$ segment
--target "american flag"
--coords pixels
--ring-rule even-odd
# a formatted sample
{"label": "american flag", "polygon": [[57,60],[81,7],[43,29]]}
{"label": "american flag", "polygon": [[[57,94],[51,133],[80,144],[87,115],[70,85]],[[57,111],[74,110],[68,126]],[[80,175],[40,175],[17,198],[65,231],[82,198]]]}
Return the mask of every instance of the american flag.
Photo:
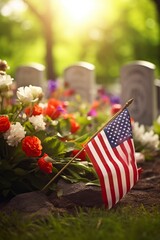
{"label": "american flag", "polygon": [[137,169],[137,165],[135,159],[135,154],[130,117],[128,110],[126,108],[121,112],[120,112],[118,116],[107,125],[99,132],[98,132],[94,138],[89,141],[85,147],[85,149],[98,175],[101,184],[102,196],[104,203],[108,209],[112,208],[128,191],[132,188],[139,178],[139,169]]}

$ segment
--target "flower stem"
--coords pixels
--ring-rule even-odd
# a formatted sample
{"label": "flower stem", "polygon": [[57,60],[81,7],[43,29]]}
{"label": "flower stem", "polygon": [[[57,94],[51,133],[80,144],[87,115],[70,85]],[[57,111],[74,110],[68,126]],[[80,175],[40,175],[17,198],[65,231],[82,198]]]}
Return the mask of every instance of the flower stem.
{"label": "flower stem", "polygon": [[17,113],[12,120],[14,123],[15,121],[19,115],[22,111],[24,107],[22,106],[24,105],[22,105]]}
{"label": "flower stem", "polygon": [[1,108],[1,112],[3,112],[3,108],[4,100],[4,96],[1,95],[1,105],[0,103]]}

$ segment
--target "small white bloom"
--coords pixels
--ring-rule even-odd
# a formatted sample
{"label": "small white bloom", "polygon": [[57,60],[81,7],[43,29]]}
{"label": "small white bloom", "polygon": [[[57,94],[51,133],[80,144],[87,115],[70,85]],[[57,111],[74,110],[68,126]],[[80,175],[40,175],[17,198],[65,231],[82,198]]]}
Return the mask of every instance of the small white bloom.
{"label": "small white bloom", "polygon": [[36,131],[42,130],[46,130],[45,129],[46,122],[45,124],[42,113],[41,115],[33,116],[29,118],[29,120],[33,125]]}
{"label": "small white bloom", "polygon": [[29,86],[21,87],[18,88],[17,92],[17,96],[20,102],[24,104],[29,104],[29,103],[38,101],[42,96],[43,95],[42,92],[42,88],[40,87],[38,87],[30,85]]}
{"label": "small white bloom", "polygon": [[41,98],[43,95],[42,88],[40,87],[29,85],[29,87],[31,91],[33,98],[33,99],[37,99],[37,100],[41,99]]}
{"label": "small white bloom", "polygon": [[138,122],[134,122],[136,123],[133,123],[133,139],[134,137],[135,141],[137,141],[143,146],[148,148],[152,150],[156,150],[158,147],[160,143],[159,141],[159,137],[158,134],[155,134],[152,129],[148,130],[149,131],[145,130],[145,129],[144,125],[140,125]]}
{"label": "small white bloom", "polygon": [[21,143],[21,140],[25,137],[26,131],[25,131],[23,126],[18,122],[14,123],[16,124],[11,124],[11,125],[8,131],[3,134],[5,139],[7,140],[8,145],[13,146],[17,146],[20,141]]}
{"label": "small white bloom", "polygon": [[134,139],[139,141],[142,142],[143,142],[143,136],[145,132],[145,128],[144,125],[141,125],[137,122],[135,122],[132,124],[133,128],[132,128]]}
{"label": "small white bloom", "polygon": [[156,150],[158,148],[159,144],[159,138],[158,134],[156,134],[152,131],[154,130],[152,130],[145,132],[145,134],[143,136],[143,144],[154,150]]}
{"label": "small white bloom", "polygon": [[40,102],[38,105],[43,109],[47,107],[48,103],[44,103]]}
{"label": "small white bloom", "polygon": [[19,87],[17,91],[17,96],[20,102],[24,103],[22,104],[27,104],[32,102],[33,100],[33,96],[31,91],[29,87],[27,86],[25,87]]}
{"label": "small white bloom", "polygon": [[0,89],[10,86],[12,84],[13,78],[11,78],[11,76],[6,74],[2,75],[0,73]]}

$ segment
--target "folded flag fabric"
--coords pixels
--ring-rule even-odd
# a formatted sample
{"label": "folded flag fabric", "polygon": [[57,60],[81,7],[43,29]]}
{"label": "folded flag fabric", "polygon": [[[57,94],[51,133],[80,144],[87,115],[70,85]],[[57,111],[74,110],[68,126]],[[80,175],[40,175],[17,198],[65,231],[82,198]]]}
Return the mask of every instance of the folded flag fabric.
{"label": "folded flag fabric", "polygon": [[138,169],[135,159],[135,154],[133,138],[129,112],[126,107],[124,110],[100,131],[96,135],[93,139],[86,144],[85,149],[98,175],[101,184],[102,196],[104,203],[108,209],[112,208],[116,204],[135,184],[139,178],[140,169]]}

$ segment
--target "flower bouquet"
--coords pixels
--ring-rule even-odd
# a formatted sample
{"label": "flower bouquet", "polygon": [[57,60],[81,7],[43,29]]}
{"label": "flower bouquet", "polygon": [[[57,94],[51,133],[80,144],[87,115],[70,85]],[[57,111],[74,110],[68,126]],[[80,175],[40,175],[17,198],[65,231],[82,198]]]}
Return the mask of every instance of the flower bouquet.
{"label": "flower bouquet", "polygon": [[[10,75],[6,75],[7,63],[1,60],[0,65],[1,72],[0,73],[0,179],[1,183],[0,190],[0,197],[5,198],[11,197],[19,193],[37,190],[41,190],[60,169],[77,154],[89,137],[91,129],[96,127],[96,121],[91,123],[91,117],[86,115],[82,116],[79,111],[78,114],[69,112],[67,110],[68,103],[54,98],[45,99],[41,88],[36,86],[31,86],[19,87],[15,93],[13,81]],[[63,172],[60,177],[68,181],[73,182],[82,181],[87,182],[94,181],[98,181],[96,174],[84,151],[82,151],[72,163]],[[59,178],[57,178],[55,182],[48,189],[54,189]]]}

